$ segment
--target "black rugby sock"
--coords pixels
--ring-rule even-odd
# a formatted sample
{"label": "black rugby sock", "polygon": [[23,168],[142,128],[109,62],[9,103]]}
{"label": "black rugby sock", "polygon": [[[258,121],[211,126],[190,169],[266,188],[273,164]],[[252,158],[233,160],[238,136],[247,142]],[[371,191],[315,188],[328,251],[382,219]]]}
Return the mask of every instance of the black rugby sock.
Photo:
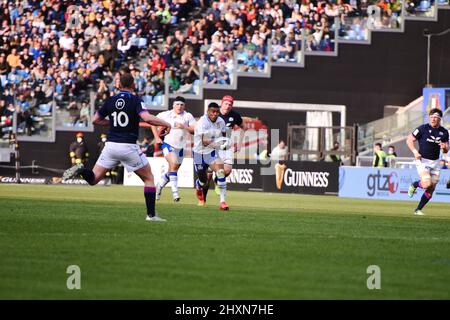
{"label": "black rugby sock", "polygon": [[91,169],[83,168],[81,169],[80,169],[79,173],[86,182],[88,182],[88,184],[93,185],[93,183],[95,179],[95,175]]}
{"label": "black rugby sock", "polygon": [[144,194],[147,210],[147,215],[150,217],[154,217],[155,215],[155,206],[156,192],[156,188],[154,187],[145,186],[144,189]]}

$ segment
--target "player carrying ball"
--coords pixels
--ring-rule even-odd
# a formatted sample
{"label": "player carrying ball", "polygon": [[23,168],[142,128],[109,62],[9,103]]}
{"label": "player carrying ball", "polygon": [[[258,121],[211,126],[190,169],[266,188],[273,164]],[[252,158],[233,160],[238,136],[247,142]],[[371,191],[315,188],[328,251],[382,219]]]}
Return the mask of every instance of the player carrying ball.
{"label": "player carrying ball", "polygon": [[203,198],[203,188],[207,182],[208,178],[207,173],[209,167],[216,173],[217,178],[217,183],[220,193],[220,210],[229,210],[229,206],[226,202],[226,180],[223,161],[219,156],[219,151],[228,149],[231,143],[229,139],[222,136],[226,129],[226,125],[224,120],[219,117],[220,108],[217,103],[212,102],[208,105],[207,114],[203,115],[198,121],[195,128],[194,137],[194,168],[198,176],[195,185],[197,192],[197,196],[202,202]]}

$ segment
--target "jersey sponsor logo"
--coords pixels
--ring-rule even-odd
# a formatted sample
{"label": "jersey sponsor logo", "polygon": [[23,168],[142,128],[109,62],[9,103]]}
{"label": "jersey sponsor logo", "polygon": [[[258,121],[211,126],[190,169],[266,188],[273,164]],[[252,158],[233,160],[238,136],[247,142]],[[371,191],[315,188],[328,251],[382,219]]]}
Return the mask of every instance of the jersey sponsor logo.
{"label": "jersey sponsor logo", "polygon": [[426,141],[429,142],[439,144],[441,141],[440,142],[441,138],[442,137],[435,137],[431,135],[430,134],[430,138],[427,138]]}
{"label": "jersey sponsor logo", "polygon": [[380,171],[381,170],[377,170],[377,174],[369,174],[367,177],[367,190],[368,188],[367,194],[371,197],[375,195],[381,195],[389,193],[396,193],[398,186],[398,176],[396,172],[391,172],[390,174],[386,174],[382,175]]}
{"label": "jersey sponsor logo", "polygon": [[120,110],[124,108],[125,106],[125,100],[121,98],[120,98],[116,100],[115,105],[116,109]]}

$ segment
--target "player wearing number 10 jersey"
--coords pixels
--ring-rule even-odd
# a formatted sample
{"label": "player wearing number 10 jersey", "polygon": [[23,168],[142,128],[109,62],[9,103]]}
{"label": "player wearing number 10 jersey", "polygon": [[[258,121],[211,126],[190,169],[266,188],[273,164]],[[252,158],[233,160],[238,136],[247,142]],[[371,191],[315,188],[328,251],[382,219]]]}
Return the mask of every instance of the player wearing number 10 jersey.
{"label": "player wearing number 10 jersey", "polygon": [[81,164],[77,164],[64,172],[63,179],[68,179],[80,174],[90,185],[94,185],[101,181],[109,170],[116,166],[121,162],[129,172],[134,172],[141,178],[144,183],[144,193],[147,210],[147,221],[166,221],[155,214],[155,191],[154,179],[147,159],[136,143],[138,138],[139,125],[140,119],[152,125],[167,127],[166,134],[170,132],[171,126],[169,123],[150,114],[147,110],[141,98],[133,94],[134,88],[134,79],[130,74],[126,73],[121,76],[120,80],[121,92],[107,99],[104,104],[95,115],[93,123],[99,125],[109,126],[109,129],[107,141],[96,164],[92,170],[86,168]]}

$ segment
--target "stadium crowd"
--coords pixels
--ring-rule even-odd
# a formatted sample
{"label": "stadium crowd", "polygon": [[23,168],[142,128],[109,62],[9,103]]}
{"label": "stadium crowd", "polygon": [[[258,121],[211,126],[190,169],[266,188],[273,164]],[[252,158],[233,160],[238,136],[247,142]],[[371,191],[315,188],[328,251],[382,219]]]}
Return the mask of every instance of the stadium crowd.
{"label": "stadium crowd", "polygon": [[362,30],[357,22],[349,26],[345,19],[351,18],[355,21],[366,21],[368,5],[376,4],[387,18],[393,16],[399,12],[400,0],[324,0],[275,0],[271,1],[255,0],[244,1],[174,0],[153,1],[147,0],[80,0],[76,1],[34,0],[21,1],[1,0],[0,5],[0,115],[9,116],[14,110],[18,112],[21,133],[32,134],[39,130],[40,119],[55,110],[66,110],[70,116],[70,124],[83,126],[88,122],[82,104],[88,102],[90,89],[96,92],[95,104],[97,108],[108,96],[118,92],[118,71],[123,67],[128,67],[135,78],[137,91],[148,104],[161,104],[165,88],[165,71],[169,71],[169,92],[185,94],[198,92],[200,80],[207,84],[230,85],[236,72],[265,72],[269,58],[274,62],[299,62],[303,29],[307,51],[333,51],[336,22],[340,22],[339,34],[343,37],[359,39],[360,35],[351,28]]}
{"label": "stadium crowd", "polygon": [[[38,130],[36,120],[43,113],[47,114],[57,109],[64,108],[72,114],[74,123],[83,122],[83,102],[89,99],[88,90],[98,90],[97,98],[98,102],[117,91],[117,72],[124,64],[128,65],[139,57],[139,53],[148,47],[148,43],[155,43],[158,38],[168,37],[171,27],[177,25],[179,20],[185,20],[193,5],[188,1],[165,1],[161,2],[147,1],[90,1],[86,0],[74,1],[21,1],[3,0],[0,4],[0,102],[2,116],[7,116],[14,111],[18,112],[20,130],[26,130],[30,135]],[[163,91],[165,65],[161,57],[153,55],[151,50],[148,57],[151,63],[147,69],[132,71],[140,94],[149,93],[153,98]]]}

